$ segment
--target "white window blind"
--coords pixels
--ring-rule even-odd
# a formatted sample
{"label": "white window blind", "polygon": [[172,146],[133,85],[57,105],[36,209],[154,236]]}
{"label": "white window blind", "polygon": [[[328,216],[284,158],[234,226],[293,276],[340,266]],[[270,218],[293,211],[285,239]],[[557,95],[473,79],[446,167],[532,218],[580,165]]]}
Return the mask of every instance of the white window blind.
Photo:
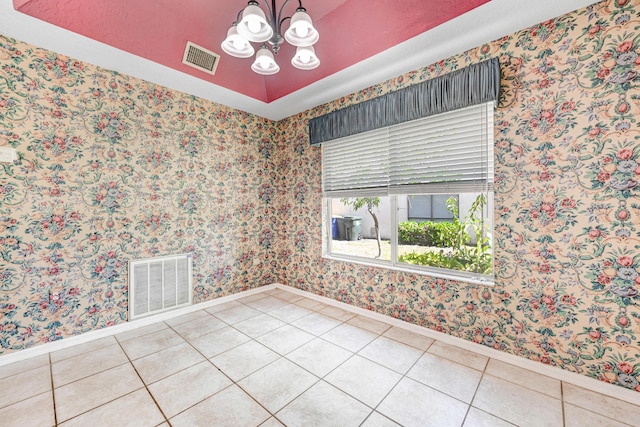
{"label": "white window blind", "polygon": [[389,193],[418,193],[441,194],[471,192],[486,192],[493,181],[493,149],[493,107],[489,104],[478,105],[396,125],[389,129],[390,178],[389,183]]}
{"label": "white window blind", "polygon": [[323,170],[323,191],[326,196],[335,197],[347,197],[365,194],[373,196],[378,195],[386,195],[389,181],[388,127],[374,130],[326,142],[322,144]]}
{"label": "white window blind", "polygon": [[428,117],[323,143],[323,191],[326,197],[347,197],[365,194],[374,195],[419,193],[438,194],[491,191],[493,183],[493,103],[491,102]]}

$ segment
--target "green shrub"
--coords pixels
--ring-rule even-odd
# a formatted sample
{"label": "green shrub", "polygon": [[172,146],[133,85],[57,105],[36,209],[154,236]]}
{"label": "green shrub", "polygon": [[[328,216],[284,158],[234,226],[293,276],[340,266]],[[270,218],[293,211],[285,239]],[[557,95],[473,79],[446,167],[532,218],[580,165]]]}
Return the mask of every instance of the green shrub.
{"label": "green shrub", "polygon": [[452,247],[456,239],[457,228],[455,223],[445,222],[435,223],[435,233],[434,246],[441,247]]}
{"label": "green shrub", "polygon": [[437,223],[432,221],[418,223],[413,221],[404,221],[399,224],[398,231],[398,236],[399,244],[442,247],[452,247],[456,241],[457,237],[457,228],[453,223],[447,222],[441,222]]}
{"label": "green shrub", "polygon": [[425,252],[421,253],[416,251],[402,255],[398,257],[399,262],[417,265],[422,265],[442,268],[457,269],[455,265],[455,260],[453,257],[446,255],[443,251],[433,252]]}
{"label": "green shrub", "polygon": [[417,265],[427,266],[479,273],[484,274],[490,274],[492,270],[492,263],[491,254],[486,252],[480,254],[474,253],[473,248],[461,251],[457,250],[447,254],[443,250],[430,252],[413,252],[398,256],[399,262]]}
{"label": "green shrub", "polygon": [[[490,237],[486,235],[484,221],[481,216],[483,208],[487,203],[485,195],[479,195],[473,203],[463,221],[459,221],[459,211],[458,202],[455,197],[450,197],[447,201],[447,208],[454,216],[453,223],[439,223],[427,222],[418,224],[407,221],[400,224],[398,236],[399,243],[426,246],[434,246],[451,248],[451,252],[439,251],[414,252],[399,256],[398,260],[405,263],[457,270],[485,274],[491,274],[493,269]],[[475,245],[469,245],[470,239],[468,230],[472,232],[475,238]]]}
{"label": "green shrub", "polygon": [[398,231],[398,240],[399,244],[414,245],[431,246],[432,240],[427,230],[426,223],[419,223],[411,221],[404,221],[399,224]]}

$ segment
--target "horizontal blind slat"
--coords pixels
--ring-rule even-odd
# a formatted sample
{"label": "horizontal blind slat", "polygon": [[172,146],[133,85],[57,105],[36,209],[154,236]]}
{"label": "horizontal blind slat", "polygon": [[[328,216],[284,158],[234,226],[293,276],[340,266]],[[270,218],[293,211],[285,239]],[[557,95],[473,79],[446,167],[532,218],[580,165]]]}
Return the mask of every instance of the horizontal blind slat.
{"label": "horizontal blind slat", "polygon": [[388,129],[378,129],[372,131],[323,143],[323,191],[327,196],[330,192],[359,190],[371,188],[383,188],[386,194],[388,183]]}
{"label": "horizontal blind slat", "polygon": [[431,186],[438,193],[453,186],[443,182],[457,182],[456,186],[467,188],[470,184],[465,183],[487,180],[488,171],[486,150],[488,131],[485,121],[486,106],[481,105],[397,125],[390,129],[389,147],[390,159],[390,175],[389,186],[394,187],[413,185]]}
{"label": "horizontal blind slat", "polygon": [[491,188],[493,185],[493,116],[492,103],[466,108],[395,125],[323,143],[323,193],[334,198],[335,194],[355,196],[364,192],[380,194],[419,190],[440,193]]}

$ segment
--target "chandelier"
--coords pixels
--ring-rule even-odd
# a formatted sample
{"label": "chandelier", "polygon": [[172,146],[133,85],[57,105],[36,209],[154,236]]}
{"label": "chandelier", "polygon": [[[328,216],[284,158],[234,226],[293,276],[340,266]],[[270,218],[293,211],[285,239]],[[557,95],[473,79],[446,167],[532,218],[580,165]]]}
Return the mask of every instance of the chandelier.
{"label": "chandelier", "polygon": [[[264,75],[271,75],[277,73],[280,69],[274,58],[285,40],[290,44],[297,47],[296,52],[290,63],[295,67],[302,70],[316,69],[320,63],[313,46],[319,40],[319,34],[313,26],[312,21],[302,4],[301,0],[298,1],[299,5],[292,17],[282,17],[283,11],[289,0],[285,1],[278,11],[276,7],[276,1],[272,0],[270,6],[267,0],[263,0],[268,12],[267,16],[258,5],[257,1],[251,0],[246,7],[237,14],[236,20],[228,30],[226,39],[221,44],[223,51],[232,56],[239,58],[247,58],[252,56],[255,51],[251,43],[262,43],[256,54],[255,60],[251,67],[254,72]],[[290,20],[288,29],[282,35],[282,25],[286,20]]]}

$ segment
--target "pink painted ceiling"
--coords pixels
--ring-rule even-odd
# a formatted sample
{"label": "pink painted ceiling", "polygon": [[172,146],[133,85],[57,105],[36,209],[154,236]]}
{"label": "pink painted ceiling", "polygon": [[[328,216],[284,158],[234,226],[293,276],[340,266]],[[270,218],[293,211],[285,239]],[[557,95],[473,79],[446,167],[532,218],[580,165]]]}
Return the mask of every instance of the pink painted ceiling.
{"label": "pink painted ceiling", "polygon": [[[491,0],[303,0],[302,4],[307,10],[320,34],[320,39],[314,48],[322,63],[317,69],[309,71],[296,70],[289,62],[296,49],[285,43],[276,58],[282,70],[274,76],[259,76],[249,69],[254,58],[238,59],[225,54],[220,47],[227,30],[240,10],[247,5],[245,0],[13,0],[14,9],[20,12],[130,53],[267,103],[285,96],[407,40],[486,3]],[[222,55],[216,73],[212,76],[182,64],[183,51],[188,40]],[[285,7],[285,16],[291,16],[299,2],[292,0]],[[278,8],[285,0],[277,0]]]}

